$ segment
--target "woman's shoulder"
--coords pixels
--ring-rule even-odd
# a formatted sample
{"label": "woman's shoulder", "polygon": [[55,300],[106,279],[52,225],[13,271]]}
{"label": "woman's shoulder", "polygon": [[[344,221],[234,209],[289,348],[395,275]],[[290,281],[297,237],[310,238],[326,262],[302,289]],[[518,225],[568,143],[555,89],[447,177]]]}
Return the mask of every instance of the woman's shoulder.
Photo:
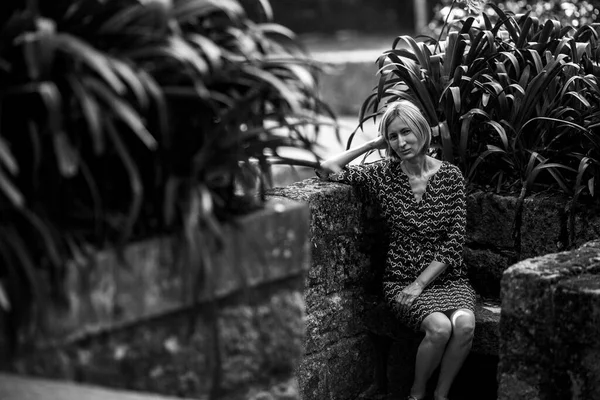
{"label": "woman's shoulder", "polygon": [[463,175],[459,167],[452,163],[448,161],[439,161],[441,162],[440,171],[442,171],[447,175],[453,177],[458,177],[463,178]]}

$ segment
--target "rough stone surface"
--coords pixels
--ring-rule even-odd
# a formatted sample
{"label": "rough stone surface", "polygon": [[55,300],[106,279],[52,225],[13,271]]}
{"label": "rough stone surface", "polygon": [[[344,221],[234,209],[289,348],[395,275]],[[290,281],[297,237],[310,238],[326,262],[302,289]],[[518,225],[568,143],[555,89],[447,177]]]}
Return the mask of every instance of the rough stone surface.
{"label": "rough stone surface", "polygon": [[[402,331],[390,314],[375,312],[381,304],[380,282],[385,251],[384,225],[367,197],[347,185],[324,182],[314,178],[272,191],[273,196],[308,202],[311,213],[311,239],[313,259],[305,290],[307,307],[307,330],[305,354],[300,371],[318,371],[328,363],[332,346],[373,331],[399,339],[398,343],[403,343]],[[481,379],[485,380],[487,375],[495,375],[499,343],[499,306],[485,303],[500,297],[502,273],[519,258],[514,233],[517,203],[516,198],[481,192],[469,194],[467,201],[467,240],[465,256],[469,276],[483,302],[478,311],[478,324],[472,359],[488,365],[487,372],[479,371],[475,365],[472,373],[482,372]],[[578,237],[569,233],[564,201],[560,199],[528,198],[523,204],[521,231],[521,257],[556,251]],[[322,375],[300,378],[301,390],[307,400],[334,397],[353,399],[362,391],[350,392],[348,386],[336,387],[322,384]],[[523,331],[523,341],[516,341],[515,348],[508,353],[516,364],[523,353],[549,345],[536,341],[537,335],[546,333],[541,325],[536,332]],[[523,282],[522,296],[538,301],[542,313],[548,305],[544,303],[545,289]],[[403,396],[402,380],[411,380],[410,367],[405,364],[404,369],[391,379],[397,386],[396,394]],[[372,354],[362,354],[358,365],[372,364],[374,359]],[[538,383],[530,377],[520,381],[520,387],[535,387]],[[495,399],[493,390],[480,398]],[[501,379],[518,379],[509,372]],[[506,327],[513,323],[512,317],[506,316]],[[414,340],[415,335],[406,334],[406,341]],[[489,387],[496,388],[494,380]]]}
{"label": "rough stone surface", "polygon": [[591,242],[573,251],[551,254],[523,261],[506,270],[502,280],[502,313],[500,323],[501,336],[499,374],[499,400],[529,399],[536,398],[541,400],[576,399],[600,399],[600,370],[592,358],[599,354],[600,342],[600,242]]}
{"label": "rough stone surface", "polygon": [[500,292],[500,283],[503,272],[511,265],[512,261],[516,256],[514,252],[503,250],[481,249],[473,248],[470,246],[465,246],[464,253],[464,259],[468,269],[468,276],[474,288],[479,295],[488,298],[499,298]]}
{"label": "rough stone surface", "polygon": [[479,248],[504,249],[512,249],[514,245],[513,236],[513,230],[512,222],[515,216],[516,198],[507,198],[490,193],[478,192],[467,195],[467,230],[466,241],[467,245],[473,244]]}
{"label": "rough stone surface", "polygon": [[373,366],[372,362],[368,356],[372,351],[370,342],[365,335],[343,339],[322,352],[306,356],[297,372],[300,388],[301,399],[320,399],[345,400],[357,398],[359,393],[372,382]]}
{"label": "rough stone surface", "polygon": [[[271,199],[265,209],[239,219],[236,225],[224,230],[224,251],[212,257],[214,271],[210,276],[211,302],[206,293],[193,296],[166,297],[156,288],[162,284],[158,277],[169,274],[179,289],[190,288],[190,276],[168,263],[160,264],[157,249],[162,241],[151,240],[125,249],[130,268],[111,264],[113,253],[101,254],[106,271],[91,270],[92,276],[112,282],[104,303],[111,305],[107,310],[124,301],[122,314],[109,314],[107,319],[95,319],[96,299],[84,297],[87,292],[73,283],[71,294],[75,303],[88,305],[92,317],[82,320],[80,330],[69,330],[79,313],[74,313],[56,321],[57,325],[63,321],[64,336],[28,344],[26,351],[10,365],[3,363],[2,369],[24,374],[77,381],[110,387],[169,395],[201,398],[212,391],[224,400],[247,399],[246,394],[259,385],[275,399],[290,399],[297,392],[286,390],[275,382],[290,381],[304,350],[304,328],[305,306],[303,293],[306,271],[310,263],[308,208],[303,204],[282,199]],[[138,296],[146,291],[153,293],[152,302],[147,302],[148,296]],[[156,303],[156,312],[152,314],[150,306]],[[95,287],[88,291],[94,296]]]}

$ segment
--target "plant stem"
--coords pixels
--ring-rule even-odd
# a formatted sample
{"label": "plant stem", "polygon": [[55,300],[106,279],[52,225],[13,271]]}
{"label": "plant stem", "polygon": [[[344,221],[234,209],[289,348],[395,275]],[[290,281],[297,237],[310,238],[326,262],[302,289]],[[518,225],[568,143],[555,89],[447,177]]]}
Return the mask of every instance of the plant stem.
{"label": "plant stem", "polygon": [[449,11],[446,17],[443,25],[437,40],[436,45],[434,49],[433,53],[434,55],[439,47],[441,38],[446,27],[448,23],[449,18],[455,5],[457,1],[458,0],[452,0],[451,6]]}

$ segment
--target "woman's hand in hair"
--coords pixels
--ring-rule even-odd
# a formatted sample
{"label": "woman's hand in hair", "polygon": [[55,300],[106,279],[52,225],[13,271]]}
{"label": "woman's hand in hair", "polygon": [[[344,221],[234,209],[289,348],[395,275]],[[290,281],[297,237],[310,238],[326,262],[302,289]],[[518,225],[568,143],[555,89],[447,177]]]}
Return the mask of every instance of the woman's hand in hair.
{"label": "woman's hand in hair", "polygon": [[373,138],[370,142],[372,150],[382,149],[386,149],[387,145],[385,138],[381,135],[378,135],[374,140]]}

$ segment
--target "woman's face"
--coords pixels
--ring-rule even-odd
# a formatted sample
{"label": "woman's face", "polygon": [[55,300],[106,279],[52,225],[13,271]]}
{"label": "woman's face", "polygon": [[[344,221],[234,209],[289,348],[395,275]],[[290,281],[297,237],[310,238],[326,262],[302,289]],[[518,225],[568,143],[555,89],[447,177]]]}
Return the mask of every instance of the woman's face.
{"label": "woman's face", "polygon": [[388,126],[387,135],[388,143],[391,148],[398,156],[402,160],[408,160],[420,154],[422,145],[417,137],[403,121],[398,118],[394,118]]}

